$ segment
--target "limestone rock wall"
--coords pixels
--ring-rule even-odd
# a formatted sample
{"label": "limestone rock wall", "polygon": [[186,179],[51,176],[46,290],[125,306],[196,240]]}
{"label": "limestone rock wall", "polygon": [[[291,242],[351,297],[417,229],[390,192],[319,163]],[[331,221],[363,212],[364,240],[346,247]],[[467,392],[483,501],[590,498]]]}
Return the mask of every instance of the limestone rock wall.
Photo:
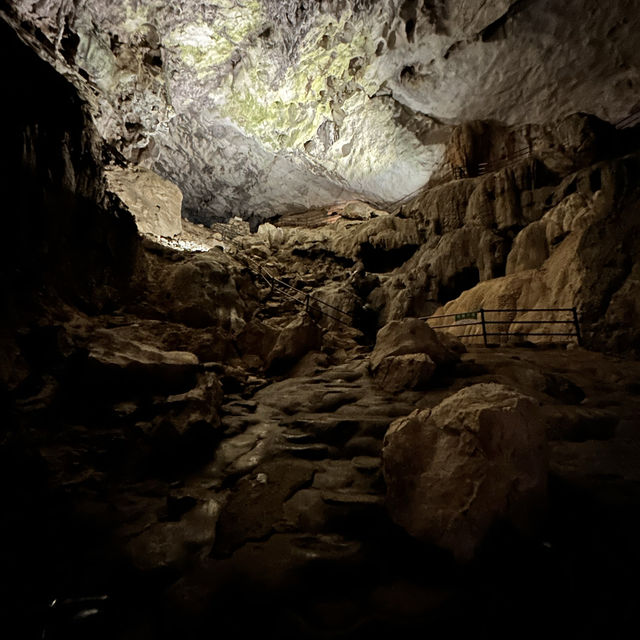
{"label": "limestone rock wall", "polygon": [[[421,242],[409,260],[380,276],[380,287],[372,291],[368,301],[379,312],[379,323],[408,316],[429,316],[443,304],[454,313],[484,308],[578,307],[588,323],[595,323],[592,336],[599,345],[636,343],[637,337],[621,328],[625,322],[635,322],[633,308],[616,297],[617,312],[607,312],[611,296],[628,276],[631,280],[624,291],[633,290],[633,269],[638,251],[633,244],[636,160],[637,134],[631,131],[620,132],[593,117],[576,114],[553,124],[509,130],[487,123],[464,125],[453,136],[446,154],[462,167],[477,167],[477,163],[505,155],[511,147],[529,138],[531,154],[498,171],[477,177],[448,181],[435,185],[401,206],[392,218],[400,217],[415,224]],[[413,243],[396,224],[395,245]]]}
{"label": "limestone rock wall", "polygon": [[[611,162],[597,164],[568,177],[557,190],[552,205],[540,220],[524,228],[516,237],[507,259],[507,271],[504,277],[480,283],[444,306],[444,312],[456,313],[479,308],[516,308],[577,307],[588,344],[598,348],[629,352],[638,351],[640,340],[637,327],[640,323],[636,301],[640,252],[638,217],[640,158],[636,153]],[[519,325],[518,331],[535,331],[535,326]],[[506,317],[504,329],[509,327],[510,318]]]}
{"label": "limestone rock wall", "polygon": [[[408,260],[381,277],[381,287],[371,294],[371,304],[382,313],[381,322],[406,316],[428,315],[444,302],[452,299],[479,282],[490,280],[503,274],[513,239],[521,228],[525,228],[542,215],[545,201],[558,178],[546,170],[543,165],[535,161],[525,161],[510,169],[478,178],[454,181],[430,189],[403,206],[397,214],[415,225],[420,239],[419,247]],[[403,242],[398,235],[395,240],[399,245]]]}
{"label": "limestone rock wall", "polygon": [[507,126],[547,122],[566,114],[584,110],[612,122],[627,115],[636,105],[640,53],[634,44],[640,18],[633,3],[625,1],[570,0],[560,4],[552,0],[453,1],[405,0],[240,1],[161,3],[146,1],[112,3],[99,0],[73,2],[20,0],[2,5],[2,13],[37,51],[71,79],[91,104],[99,133],[129,159],[143,164],[176,183],[185,194],[184,211],[190,217],[204,222],[233,215],[269,217],[275,212],[300,210],[357,196],[380,202],[396,201],[428,181],[441,162],[451,125],[479,119],[492,120]]}
{"label": "limestone rock wall", "polygon": [[182,230],[181,217],[182,193],[178,187],[149,170],[139,167],[134,169],[112,166],[106,174],[108,184],[110,189],[120,197],[134,216],[138,230],[143,233],[159,236],[171,237],[179,234]]}
{"label": "limestone rock wall", "polygon": [[[150,241],[141,242],[131,212],[119,197],[108,190],[102,164],[114,158],[92,125],[87,108],[73,86],[31,52],[3,22],[0,26],[0,45],[3,57],[16,63],[9,65],[5,79],[8,93],[13,96],[6,119],[0,126],[3,148],[0,156],[2,223],[7,242],[0,258],[0,291],[4,308],[0,324],[0,384],[14,388],[39,369],[49,350],[62,351],[56,332],[67,335],[58,325],[75,318],[115,312],[132,313],[154,325],[139,341],[167,341],[167,350],[193,350],[206,361],[223,357],[231,333],[240,331],[255,307],[253,285],[234,260],[218,251],[210,256],[174,253]],[[189,328],[210,327],[210,341],[193,340]],[[172,322],[178,325],[160,331],[154,322]],[[176,224],[181,224],[177,207],[173,210]],[[167,198],[180,196],[175,186]]]}
{"label": "limestone rock wall", "polygon": [[[619,351],[637,350],[639,342],[636,298],[638,253],[637,240],[637,132],[626,130],[619,132],[597,119],[577,114],[537,129],[533,155],[492,174],[444,182],[417,195],[391,213],[358,222],[343,220],[315,229],[276,229],[244,241],[245,250],[254,246],[288,274],[297,274],[293,281],[315,286],[314,293],[353,315],[357,326],[374,337],[376,329],[392,320],[432,315],[444,306],[444,312],[456,313],[484,308],[578,307],[588,346]],[[505,131],[476,122],[471,132],[482,140],[488,131],[493,131],[484,158],[504,152],[506,142],[525,138],[533,129]],[[448,154],[464,162],[466,149],[481,148],[474,139],[465,148],[454,135]],[[534,331],[536,326],[510,325],[516,317],[505,317],[504,330]]]}
{"label": "limestone rock wall", "polygon": [[22,44],[8,26],[2,23],[0,27],[0,43],[3,59],[9,60],[4,83],[10,99],[0,128],[2,141],[0,194],[3,230],[6,241],[0,260],[4,302],[8,311],[2,320],[8,320],[14,308],[31,309],[57,295],[68,302],[95,311],[113,305],[117,298],[128,295],[137,258],[138,245],[134,219],[117,199],[106,194],[102,171],[102,143],[75,88]]}

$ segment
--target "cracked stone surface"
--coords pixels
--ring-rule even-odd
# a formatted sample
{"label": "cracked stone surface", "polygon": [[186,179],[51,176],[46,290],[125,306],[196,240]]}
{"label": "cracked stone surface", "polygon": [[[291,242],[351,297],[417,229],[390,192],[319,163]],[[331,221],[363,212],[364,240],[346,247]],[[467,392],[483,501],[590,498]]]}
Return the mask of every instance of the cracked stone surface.
{"label": "cracked stone surface", "polygon": [[154,170],[183,189],[185,216],[204,222],[236,215],[259,218],[358,197],[383,204],[405,197],[426,182],[441,160],[452,125],[475,119],[493,119],[508,125],[547,122],[572,112],[587,111],[614,122],[632,111],[639,82],[640,52],[635,44],[640,17],[632,3],[621,0],[603,4],[594,0],[569,0],[559,5],[551,0],[465,0],[380,0],[321,1],[227,0],[169,3],[147,0],[110,3],[103,0],[17,0],[0,11],[38,52],[75,83],[91,105],[99,133],[128,159]]}

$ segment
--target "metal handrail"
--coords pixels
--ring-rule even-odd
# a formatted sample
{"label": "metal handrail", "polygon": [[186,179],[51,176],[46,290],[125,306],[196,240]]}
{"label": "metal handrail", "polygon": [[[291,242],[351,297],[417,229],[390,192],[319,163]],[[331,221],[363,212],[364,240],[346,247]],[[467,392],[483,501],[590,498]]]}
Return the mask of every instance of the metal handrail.
{"label": "metal handrail", "polygon": [[[279,287],[282,293],[298,304],[304,306],[306,311],[310,312],[312,302],[325,306],[341,314],[343,318],[337,317],[321,308],[316,309],[325,316],[338,322],[346,326],[352,326],[353,316],[349,313],[340,309],[313,295],[305,292],[281,280],[272,274],[260,264],[250,256],[240,253],[235,253],[245,264],[250,271],[263,278],[272,289]],[[224,238],[225,234],[231,242],[242,234],[228,230],[224,230],[219,227],[217,229]],[[295,297],[297,293],[303,295],[302,299]],[[296,293],[295,294],[290,293],[291,290]]]}
{"label": "metal handrail", "polygon": [[619,129],[623,129],[631,127],[636,125],[640,123],[640,106],[633,110],[630,114],[615,123],[615,127]]}
{"label": "metal handrail", "polygon": [[[482,328],[481,333],[460,335],[459,338],[483,338],[485,346],[489,346],[488,337],[533,336],[556,336],[575,337],[579,345],[582,345],[582,337],[577,309],[573,308],[543,308],[481,309],[450,314],[444,314],[419,318],[428,322],[435,320],[445,320],[453,317],[457,320],[465,320],[465,322],[432,326],[433,330],[478,326]],[[513,314],[530,312],[541,313],[571,313],[571,317],[567,319],[544,319],[536,320],[532,319],[520,320],[513,319],[497,320],[487,320],[486,313],[506,313]],[[560,325],[558,324],[573,325],[573,331],[525,332],[508,330],[513,325]],[[488,331],[488,326],[507,325],[506,331]]]}
{"label": "metal handrail", "polygon": [[529,147],[524,147],[493,161],[478,163],[477,168],[478,177],[480,176],[509,167],[523,159],[531,157],[533,154],[533,150]]}

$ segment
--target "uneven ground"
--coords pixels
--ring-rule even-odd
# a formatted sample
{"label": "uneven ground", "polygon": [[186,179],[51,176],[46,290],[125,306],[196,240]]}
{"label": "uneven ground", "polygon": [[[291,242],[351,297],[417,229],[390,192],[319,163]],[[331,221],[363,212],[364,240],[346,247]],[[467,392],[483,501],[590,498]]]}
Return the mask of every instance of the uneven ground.
{"label": "uneven ground", "polygon": [[[171,602],[183,604],[196,592],[199,606],[206,603],[213,620],[226,620],[231,628],[274,628],[289,637],[359,637],[379,632],[396,633],[476,630],[482,637],[507,636],[510,624],[539,611],[522,636],[553,635],[546,627],[559,618],[558,630],[597,638],[630,619],[632,605],[621,578],[638,559],[632,540],[638,529],[637,507],[640,499],[637,465],[640,444],[639,399],[634,381],[640,365],[579,350],[508,348],[498,351],[475,347],[464,357],[449,380],[440,380],[434,390],[391,397],[376,390],[367,374],[365,362],[357,355],[341,366],[315,367],[309,376],[294,376],[263,388],[251,398],[228,402],[223,423],[230,435],[205,477],[210,486],[226,484],[219,471],[226,462],[226,482],[232,490],[222,511],[212,555],[169,590]],[[551,503],[548,521],[541,538],[525,543],[497,536],[474,565],[460,571],[444,554],[415,544],[389,522],[384,509],[384,484],[379,467],[381,437],[392,419],[417,407],[433,406],[456,389],[477,382],[503,382],[538,398],[548,419],[551,456]],[[258,620],[241,620],[246,596],[261,604]],[[240,579],[243,595],[239,604],[227,590]]]}
{"label": "uneven ground", "polygon": [[[511,637],[515,627],[520,637],[617,637],[631,620],[636,597],[627,580],[638,566],[640,420],[640,363],[576,348],[470,347],[459,364],[438,376],[427,391],[386,394],[376,387],[368,373],[368,347],[358,345],[347,335],[340,349],[333,343],[307,355],[286,377],[266,378],[216,363],[189,364],[190,372],[167,360],[134,373],[116,359],[82,372],[88,397],[85,402],[59,400],[47,408],[46,389],[21,401],[21,415],[35,427],[26,458],[12,461],[16,487],[3,518],[7,588],[2,599],[15,609],[28,638],[44,623],[52,633],[61,623],[46,605],[54,598],[109,595],[92,638],[209,637],[212,632],[299,638],[350,638],[421,633],[475,634],[480,637]],[[479,382],[502,382],[538,400],[548,422],[551,478],[549,516],[539,538],[523,541],[508,531],[495,531],[475,562],[459,567],[448,554],[413,540],[390,521],[385,509],[385,486],[380,467],[382,439],[390,422],[416,408],[433,406],[461,387]],[[156,430],[146,435],[143,417],[170,405],[145,407],[145,389],[130,392],[131,400],[112,396],[108,376],[129,375],[133,387],[150,376],[169,393],[190,374],[204,375],[215,370],[223,383],[222,421],[215,441],[200,440],[182,453],[190,460],[185,466],[172,463],[177,440]],[[160,328],[155,321],[105,316],[64,328],[73,337],[83,336],[91,353],[97,353],[105,332],[117,333],[125,345],[147,341]],[[56,385],[77,384],[69,372]],[[56,427],[62,420],[76,427]]]}

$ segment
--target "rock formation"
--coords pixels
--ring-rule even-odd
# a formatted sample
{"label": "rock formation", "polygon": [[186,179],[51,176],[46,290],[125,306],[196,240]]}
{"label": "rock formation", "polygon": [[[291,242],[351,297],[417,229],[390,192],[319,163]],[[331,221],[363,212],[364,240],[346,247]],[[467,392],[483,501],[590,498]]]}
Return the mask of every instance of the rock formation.
{"label": "rock formation", "polygon": [[435,331],[423,321],[416,318],[407,318],[401,321],[393,321],[386,325],[378,332],[375,345],[370,358],[372,373],[380,386],[390,392],[406,389],[423,389],[440,365],[452,364],[456,359],[456,355],[441,343]]}
{"label": "rock formation", "polygon": [[[0,198],[7,241],[0,262],[0,499],[1,626],[25,637],[132,639],[239,637],[339,638],[440,636],[509,638],[527,621],[526,635],[541,638],[553,628],[565,637],[622,637],[638,604],[627,578],[638,571],[640,410],[637,318],[639,133],[575,111],[585,107],[610,120],[623,114],[636,81],[631,34],[638,18],[629,3],[579,4],[588,13],[568,36],[558,35],[578,3],[524,2],[235,2],[119,5],[47,1],[0,3],[0,10],[25,40],[72,83],[32,53],[3,22],[0,37],[9,117],[1,123]],[[454,313],[488,305],[577,306],[587,346],[506,342],[491,350],[431,329],[423,317],[443,306]],[[231,220],[208,227],[177,218],[182,188],[186,214]],[[387,201],[406,194],[430,176],[429,186],[392,208],[351,196]],[[263,219],[280,210],[288,213],[253,232]]]}
{"label": "rock formation", "polygon": [[134,216],[138,230],[142,233],[163,237],[171,237],[180,234],[182,230],[182,193],[178,187],[149,170],[138,168],[134,170],[114,166],[109,168],[106,175],[109,188],[120,197],[129,210]]}
{"label": "rock formation", "polygon": [[[505,277],[487,279],[442,307],[445,314],[482,308],[532,308],[577,307],[584,325],[585,337],[589,343],[600,348],[637,350],[639,318],[634,305],[623,302],[637,285],[637,267],[640,250],[636,211],[639,196],[636,185],[640,167],[637,153],[609,162],[601,162],[567,177],[551,197],[545,213],[540,219],[526,226],[515,236],[511,250],[506,257]],[[537,327],[524,324],[511,331],[535,331]],[[501,317],[507,330],[514,315]],[[528,316],[520,316],[518,320],[526,320]]]}
{"label": "rock formation", "polygon": [[412,534],[449,549],[462,561],[472,558],[492,527],[506,522],[525,532],[534,533],[541,525],[546,499],[547,467],[545,427],[531,400],[507,387],[493,384],[479,384],[461,390],[430,410],[417,411],[394,422],[385,436],[383,455],[385,477],[388,487],[387,502],[393,518]]}
{"label": "rock formation", "polygon": [[632,4],[619,0],[604,5],[596,0],[572,0],[561,5],[551,0],[486,2],[325,0],[321,2],[256,0],[203,3],[190,0],[175,7],[149,2],[66,2],[22,0],[3,4],[3,13],[38,52],[72,80],[89,102],[100,134],[126,157],[177,183],[185,195],[185,210],[192,219],[212,221],[235,215],[269,217],[275,212],[307,209],[357,195],[383,202],[405,197],[426,182],[442,160],[450,126],[478,119],[495,120],[506,125],[541,124],[577,111],[587,111],[612,122],[625,116],[636,106],[630,97],[637,93],[638,50],[633,44],[640,20]]}

